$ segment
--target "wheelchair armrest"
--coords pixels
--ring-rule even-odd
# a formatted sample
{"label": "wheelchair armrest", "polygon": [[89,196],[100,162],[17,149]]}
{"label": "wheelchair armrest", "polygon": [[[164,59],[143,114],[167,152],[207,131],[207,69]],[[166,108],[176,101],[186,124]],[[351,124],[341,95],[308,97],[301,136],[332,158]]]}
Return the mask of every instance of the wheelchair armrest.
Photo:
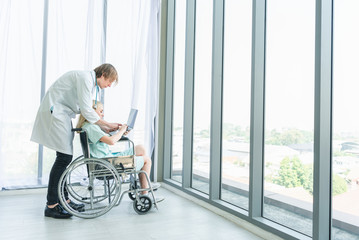
{"label": "wheelchair armrest", "polygon": [[75,132],[81,132],[82,130],[82,128],[72,128],[71,131],[73,132],[77,131]]}
{"label": "wheelchair armrest", "polygon": [[128,140],[129,140],[129,138],[124,136],[122,136],[120,140],[119,138],[119,141]]}

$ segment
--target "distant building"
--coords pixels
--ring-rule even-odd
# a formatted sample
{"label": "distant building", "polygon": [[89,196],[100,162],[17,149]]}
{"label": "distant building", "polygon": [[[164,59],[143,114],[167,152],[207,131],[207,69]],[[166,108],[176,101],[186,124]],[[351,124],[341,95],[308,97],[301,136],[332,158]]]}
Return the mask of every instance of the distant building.
{"label": "distant building", "polygon": [[354,142],[343,142],[341,145],[341,151],[354,154],[359,155],[359,144]]}
{"label": "distant building", "polygon": [[287,146],[295,150],[301,152],[299,153],[309,152],[313,152],[314,147],[313,143],[305,143],[301,144],[292,144]]}

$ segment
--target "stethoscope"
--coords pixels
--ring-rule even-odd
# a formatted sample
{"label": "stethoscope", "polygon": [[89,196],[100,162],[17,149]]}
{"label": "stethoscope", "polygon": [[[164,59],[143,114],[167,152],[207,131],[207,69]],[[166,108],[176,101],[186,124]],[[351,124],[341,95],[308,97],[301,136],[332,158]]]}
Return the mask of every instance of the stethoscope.
{"label": "stethoscope", "polygon": [[95,81],[96,87],[96,95],[94,109],[97,109],[97,97],[99,89],[97,88],[99,88],[98,85],[97,81],[95,80],[91,72],[91,76],[94,81]]}

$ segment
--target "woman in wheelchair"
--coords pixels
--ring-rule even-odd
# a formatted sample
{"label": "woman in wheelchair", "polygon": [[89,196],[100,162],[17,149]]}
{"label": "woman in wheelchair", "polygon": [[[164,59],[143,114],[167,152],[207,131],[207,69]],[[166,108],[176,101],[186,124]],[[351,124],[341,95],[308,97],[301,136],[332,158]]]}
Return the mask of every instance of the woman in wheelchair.
{"label": "woman in wheelchair", "polygon": [[[113,145],[121,139],[121,137],[127,135],[128,133],[126,124],[119,126],[117,133],[111,136],[103,131],[101,129],[98,125],[89,123],[81,114],[79,120],[77,124],[77,128],[81,128],[87,132],[88,139],[91,144],[89,144],[91,157],[98,158],[112,157],[121,156],[133,155],[132,149],[129,149],[122,152],[111,152],[109,145]],[[142,170],[146,172],[149,177],[150,175],[152,163],[150,158],[146,154],[144,146],[140,145],[136,145],[134,149],[135,151],[136,171]],[[103,108],[103,104],[97,100],[97,105],[94,100],[93,107],[102,120],[104,116]],[[148,189],[148,183],[145,174],[139,174],[139,177],[141,188]],[[152,188],[156,189],[161,185],[158,183],[152,183]],[[156,197],[157,202],[164,200],[163,198]],[[147,194],[147,190],[142,192],[143,195]]]}

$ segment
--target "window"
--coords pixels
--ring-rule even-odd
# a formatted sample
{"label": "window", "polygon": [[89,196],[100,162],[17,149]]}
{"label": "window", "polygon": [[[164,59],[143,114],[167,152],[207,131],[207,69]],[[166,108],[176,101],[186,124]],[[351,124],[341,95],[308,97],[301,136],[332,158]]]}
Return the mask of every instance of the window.
{"label": "window", "polygon": [[248,210],[249,170],[250,148],[250,109],[251,101],[250,97],[251,87],[251,58],[252,22],[252,1],[225,0],[224,34],[223,92],[222,135],[222,182],[221,199],[230,203]]}
{"label": "window", "polygon": [[207,194],[209,193],[209,171],[210,149],[210,142],[211,88],[212,79],[211,75],[212,63],[212,33],[213,11],[213,1],[201,0],[196,1],[195,40],[195,57],[194,98],[193,135],[193,158],[192,181],[192,187]]}
{"label": "window", "polygon": [[180,1],[175,1],[175,33],[174,60],[174,71],[173,78],[174,76],[173,95],[173,112],[172,119],[173,117],[172,136],[172,171],[171,178],[177,181],[182,182],[182,174],[183,152],[183,136],[184,92],[184,80],[185,78],[184,73],[185,53],[186,9],[186,0],[182,0]]}
{"label": "window", "polygon": [[359,210],[358,206],[359,186],[359,124],[357,120],[359,116],[357,109],[359,85],[358,79],[359,75],[357,70],[359,65],[359,48],[358,44],[359,40],[359,30],[355,25],[359,21],[359,17],[357,13],[359,10],[359,1],[348,0],[346,1],[335,1],[334,8],[333,59],[333,111],[332,158],[332,209],[333,239],[357,239],[359,232]]}
{"label": "window", "polygon": [[313,176],[314,102],[315,12],[315,2],[308,0],[303,1],[267,0],[266,44],[265,97],[265,112],[264,187],[264,199],[263,216],[276,222],[310,236],[312,235]]}
{"label": "window", "polygon": [[[231,0],[206,2],[198,0],[187,6],[189,24],[186,34],[192,35],[192,14],[195,13],[194,63],[190,66],[192,46],[188,46],[186,53],[189,81],[194,67],[193,93],[191,86],[187,84],[182,95],[186,96],[183,102],[192,104],[186,104],[180,111],[180,115],[175,115],[165,121],[179,121],[174,117],[185,115],[182,133],[185,138],[193,136],[192,152],[181,149],[187,157],[183,159],[182,186],[167,178],[163,181],[238,216],[270,231],[284,239],[325,237],[335,239],[357,239],[359,235],[359,214],[357,204],[359,185],[359,125],[357,120],[356,106],[359,87],[357,69],[359,65],[359,32],[354,26],[358,21],[359,2],[355,0],[335,1],[323,1],[319,4],[312,0],[273,0],[259,1]],[[175,94],[183,89],[174,83]],[[173,169],[165,166],[166,178]],[[171,104],[176,112],[177,98]],[[333,24],[333,46],[331,46],[332,20]],[[314,163],[321,168],[313,171]],[[191,187],[199,191],[188,190],[189,182]],[[212,46],[212,38],[219,46]],[[319,203],[320,207],[313,209],[313,199],[315,206]],[[217,115],[210,110],[221,110]],[[192,147],[185,141],[184,148]],[[313,191],[313,185],[322,187]],[[332,216],[332,232],[329,225]],[[219,36],[224,28],[223,39]],[[332,173],[332,182],[327,180]],[[210,89],[219,85],[221,89]],[[213,25],[216,34],[212,36]],[[328,198],[330,187],[332,196]],[[216,50],[212,57],[212,48]],[[320,197],[314,200],[313,195]],[[222,78],[222,83],[216,82]],[[212,168],[210,173],[210,159]]]}

